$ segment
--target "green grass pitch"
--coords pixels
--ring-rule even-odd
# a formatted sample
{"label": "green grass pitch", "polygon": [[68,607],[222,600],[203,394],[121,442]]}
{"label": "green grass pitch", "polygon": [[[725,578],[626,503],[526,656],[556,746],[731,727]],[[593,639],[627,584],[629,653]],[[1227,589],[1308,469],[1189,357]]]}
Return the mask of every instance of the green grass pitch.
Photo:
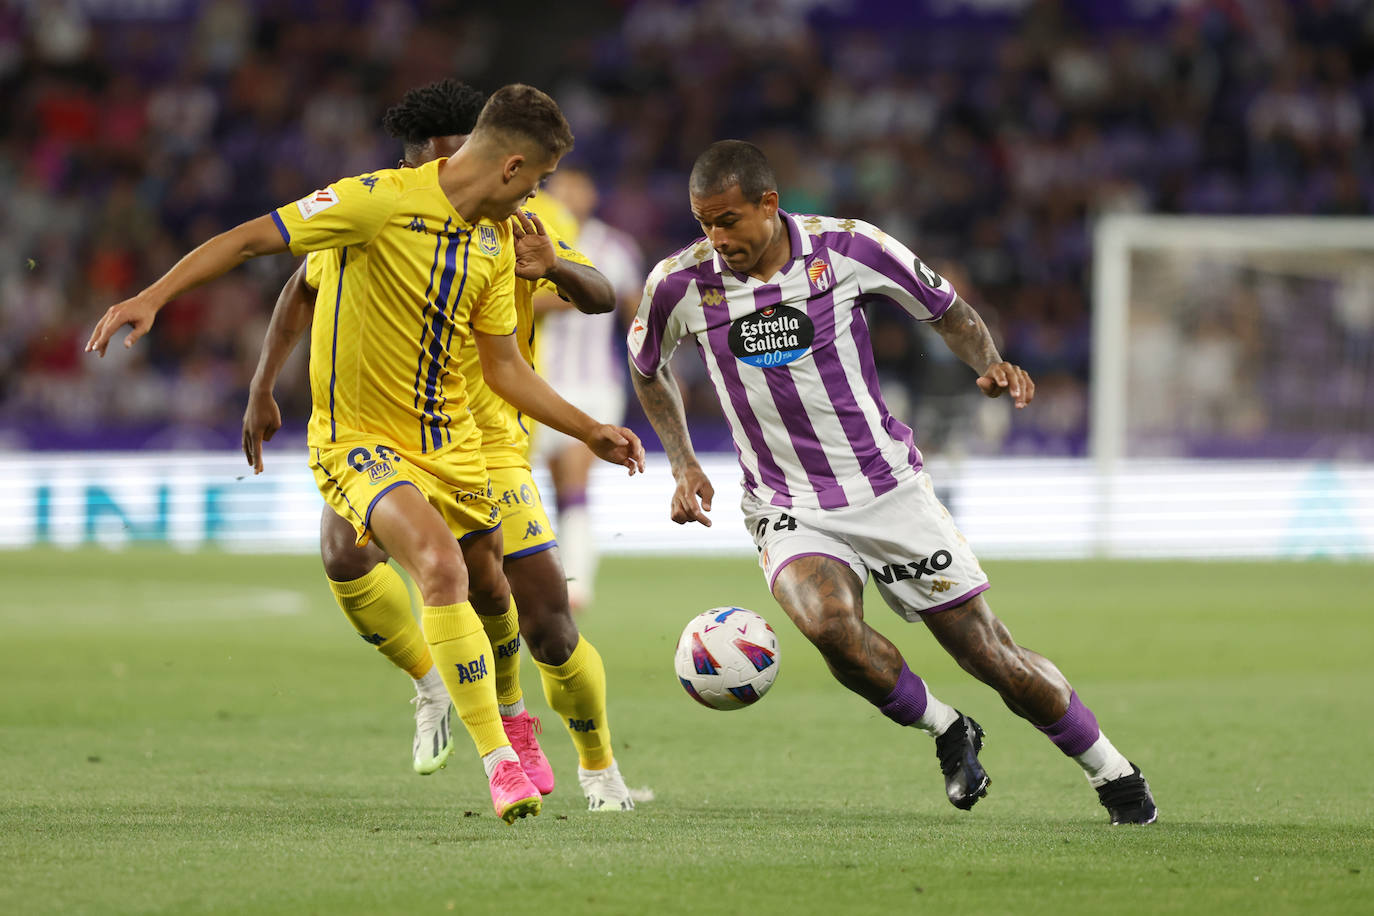
{"label": "green grass pitch", "polygon": [[[838,685],[770,599],[750,558],[614,558],[603,562],[599,605],[580,621],[608,664],[613,737],[626,779],[657,794],[629,815],[591,815],[583,810],[570,742],[545,707],[532,664],[525,661],[525,689],[561,783],[541,816],[507,827],[492,815],[481,770],[462,740],[446,771],[424,779],[410,772],[410,684],[356,637],[333,605],[315,558],[133,552],[0,552],[4,646],[0,685],[0,913],[602,914],[613,913],[1374,913],[1374,566],[1331,563],[990,563],[991,602],[1020,642],[1050,655],[1068,675],[1118,746],[1145,768],[1163,813],[1157,826],[1112,828],[1076,766],[946,658],[921,626],[901,623],[870,593],[869,616],[943,697],[985,724],[991,794],[967,814],[948,806],[929,738],[894,726]],[[725,603],[755,608],[774,622],[782,645],[780,678],[770,695],[754,709],[719,714],[693,704],[674,680],[670,656],[679,630],[697,611]]]}

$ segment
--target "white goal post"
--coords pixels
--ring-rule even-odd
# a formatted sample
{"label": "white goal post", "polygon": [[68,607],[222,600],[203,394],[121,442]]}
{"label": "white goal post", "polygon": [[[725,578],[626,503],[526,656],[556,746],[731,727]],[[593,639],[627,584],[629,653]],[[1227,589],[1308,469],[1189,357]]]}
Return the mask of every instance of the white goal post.
{"label": "white goal post", "polygon": [[1280,520],[1261,506],[1262,493],[1194,515],[1191,521],[1205,528],[1227,513],[1243,524],[1282,527],[1283,554],[1372,555],[1369,533],[1374,522],[1374,218],[1318,217],[1206,217],[1134,215],[1103,215],[1094,226],[1089,454],[1095,468],[1099,492],[1097,553],[1121,554],[1121,532],[1138,523],[1154,525],[1169,511],[1176,531],[1191,522],[1180,504],[1168,508],[1167,484],[1161,484],[1156,507],[1139,491],[1123,505],[1122,479],[1147,467],[1168,467],[1177,475],[1208,476],[1222,465],[1301,474],[1300,510]]}

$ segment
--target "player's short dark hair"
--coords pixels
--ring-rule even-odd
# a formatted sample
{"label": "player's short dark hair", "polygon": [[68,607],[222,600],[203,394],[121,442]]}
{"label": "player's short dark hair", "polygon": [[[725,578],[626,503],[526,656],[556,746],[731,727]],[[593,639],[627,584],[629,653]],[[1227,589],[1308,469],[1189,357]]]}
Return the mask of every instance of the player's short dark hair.
{"label": "player's short dark hair", "polygon": [[689,178],[689,194],[704,198],[724,192],[737,184],[746,200],[756,204],[766,191],[777,191],[776,177],[764,154],[757,146],[742,140],[723,140],[712,144],[696,160]]}
{"label": "player's short dark hair", "polygon": [[388,109],[383,118],[383,126],[389,135],[403,142],[408,149],[424,146],[431,138],[471,134],[486,99],[480,91],[460,81],[450,78],[412,89],[405,93],[400,103]]}
{"label": "player's short dark hair", "polygon": [[561,157],[573,148],[574,138],[570,127],[555,101],[537,88],[523,84],[510,84],[499,89],[490,96],[478,117],[474,133],[501,135],[505,137],[518,137],[531,141],[552,157]]}

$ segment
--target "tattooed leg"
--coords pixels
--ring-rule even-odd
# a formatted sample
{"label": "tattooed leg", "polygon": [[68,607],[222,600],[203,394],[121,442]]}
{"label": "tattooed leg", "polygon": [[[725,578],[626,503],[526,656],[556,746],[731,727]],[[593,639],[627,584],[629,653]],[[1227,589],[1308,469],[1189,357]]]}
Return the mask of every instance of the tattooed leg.
{"label": "tattooed leg", "polygon": [[1007,706],[1018,715],[1038,726],[1050,726],[1064,717],[1069,707],[1072,689],[1060,670],[1048,659],[1015,643],[1005,625],[993,613],[980,593],[963,604],[924,617],[924,621],[939,642],[963,669],[998,692]]}
{"label": "tattooed leg", "polygon": [[893,692],[904,664],[901,653],[886,639],[863,621],[862,582],[847,565],[829,557],[805,556],[790,563],[777,575],[772,593],[797,627],[820,651],[835,678],[843,685],[873,703],[880,704]]}

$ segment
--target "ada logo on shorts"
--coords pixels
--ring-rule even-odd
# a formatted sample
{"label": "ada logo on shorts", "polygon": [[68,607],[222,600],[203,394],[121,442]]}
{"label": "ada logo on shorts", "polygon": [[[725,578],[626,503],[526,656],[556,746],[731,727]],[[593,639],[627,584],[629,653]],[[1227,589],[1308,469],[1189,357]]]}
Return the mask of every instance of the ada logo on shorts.
{"label": "ada logo on shorts", "polygon": [[479,246],[482,251],[488,255],[495,256],[500,253],[500,246],[495,227],[487,225],[481,225],[479,228]]}
{"label": "ada logo on shorts", "polygon": [[764,367],[780,366],[796,360],[808,351],[814,341],[814,324],[804,312],[790,306],[778,305],[740,318],[732,324],[729,334],[729,348],[739,360],[753,366]]}
{"label": "ada logo on shorts", "polygon": [[375,458],[367,448],[359,447],[352,449],[347,456],[348,463],[355,471],[368,474],[370,483],[375,486],[396,475],[397,471],[395,465],[400,459],[393,450],[384,445],[375,446]]}

